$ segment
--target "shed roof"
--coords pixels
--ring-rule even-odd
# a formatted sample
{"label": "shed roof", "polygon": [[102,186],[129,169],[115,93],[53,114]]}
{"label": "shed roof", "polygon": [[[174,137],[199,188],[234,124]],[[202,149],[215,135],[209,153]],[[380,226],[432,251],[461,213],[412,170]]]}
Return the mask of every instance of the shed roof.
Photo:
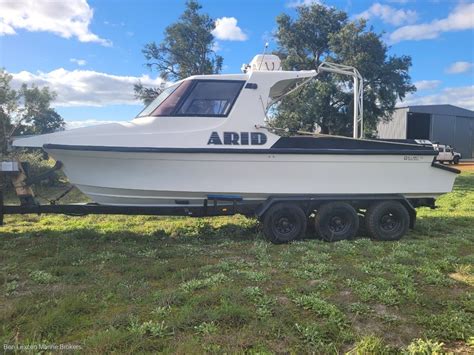
{"label": "shed roof", "polygon": [[406,109],[410,112],[418,113],[439,114],[443,115],[460,116],[474,118],[474,111],[466,109],[456,106],[448,104],[444,104],[440,105],[416,105],[410,106],[398,107],[395,109]]}

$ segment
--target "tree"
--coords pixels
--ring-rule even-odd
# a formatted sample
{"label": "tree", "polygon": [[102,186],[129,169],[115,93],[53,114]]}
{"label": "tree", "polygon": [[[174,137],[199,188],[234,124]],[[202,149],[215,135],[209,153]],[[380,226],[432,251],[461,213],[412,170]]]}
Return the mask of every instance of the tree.
{"label": "tree", "polygon": [[0,154],[3,154],[6,150],[6,142],[5,137],[7,137],[11,129],[11,121],[10,116],[16,108],[17,102],[17,95],[15,91],[11,89],[10,84],[12,77],[11,75],[7,74],[4,70],[0,68]]}
{"label": "tree", "polygon": [[22,104],[19,109],[20,119],[18,128],[16,134],[43,134],[53,132],[64,128],[65,124],[63,119],[54,109],[50,107],[51,102],[56,98],[56,93],[50,91],[48,87],[39,88],[34,86],[29,89],[26,84],[23,84],[18,92],[18,94],[21,99]]}
{"label": "tree", "polygon": [[11,84],[12,77],[4,70],[0,68],[0,153],[4,154],[6,151],[7,139],[12,132],[16,135],[27,134],[41,134],[53,132],[64,127],[65,123],[62,117],[50,106],[56,95],[46,87],[40,89],[34,86],[29,88],[25,83],[17,90],[12,89]]}
{"label": "tree", "polygon": [[[142,51],[147,61],[146,65],[151,71],[156,70],[163,79],[173,81],[180,80],[193,75],[208,74],[212,74],[219,73],[222,68],[223,58],[215,53],[213,49],[214,41],[214,36],[211,34],[215,27],[214,20],[209,17],[209,15],[200,13],[201,6],[196,0],[190,0],[186,2],[186,9],[177,22],[169,26],[165,30],[165,38],[159,45],[154,42],[146,44]],[[149,102],[161,92],[161,88],[146,88],[139,82],[135,87],[135,96],[147,103]]]}
{"label": "tree", "polygon": [[[408,71],[411,65],[411,57],[388,55],[388,49],[379,35],[373,32],[372,28],[367,29],[365,20],[349,21],[347,13],[321,5],[315,4],[297,7],[297,18],[293,19],[284,13],[277,18],[278,29],[276,35],[279,47],[277,52],[283,60],[283,67],[288,70],[313,70],[318,68],[322,61],[329,61],[353,66],[357,68],[364,79],[364,129],[366,134],[372,135],[379,120],[389,120],[397,102],[416,89],[411,83]],[[353,106],[352,77],[327,73],[320,73],[317,78],[294,94],[287,97],[277,108],[273,126],[295,130],[314,131],[317,125],[321,129],[321,133],[330,134],[351,135],[352,129]]]}

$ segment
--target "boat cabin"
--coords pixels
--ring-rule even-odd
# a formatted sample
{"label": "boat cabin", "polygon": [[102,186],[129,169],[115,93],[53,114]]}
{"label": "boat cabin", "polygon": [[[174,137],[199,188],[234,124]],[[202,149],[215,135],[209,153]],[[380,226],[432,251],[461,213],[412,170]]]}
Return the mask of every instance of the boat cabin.
{"label": "boat cabin", "polygon": [[194,76],[180,81],[169,86],[136,117],[196,117],[223,118],[233,114],[243,113],[245,107],[254,107],[256,111],[250,114],[254,124],[262,123],[254,120],[262,121],[266,116],[266,112],[269,107],[284,96],[298,84],[315,76],[317,71],[281,71],[281,61],[276,55],[257,55],[251,63],[242,67],[244,74],[220,75],[204,75]]}

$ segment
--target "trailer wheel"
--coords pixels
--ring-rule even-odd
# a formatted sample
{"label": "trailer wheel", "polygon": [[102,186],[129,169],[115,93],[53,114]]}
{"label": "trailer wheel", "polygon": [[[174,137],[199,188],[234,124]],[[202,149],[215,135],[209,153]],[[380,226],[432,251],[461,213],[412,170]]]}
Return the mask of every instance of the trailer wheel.
{"label": "trailer wheel", "polygon": [[406,208],[399,201],[383,201],[372,204],[369,208],[366,215],[366,228],[369,234],[373,239],[385,241],[393,241],[401,239],[407,232],[410,224],[410,217]]}
{"label": "trailer wheel", "polygon": [[315,222],[315,227],[318,234],[323,240],[331,242],[354,238],[359,228],[359,217],[355,209],[350,204],[342,202],[333,202],[322,205],[318,211]]}
{"label": "trailer wheel", "polygon": [[275,244],[287,243],[303,236],[306,230],[307,222],[307,218],[304,212],[298,205],[285,203],[278,203],[271,207],[265,214],[263,220],[263,230],[266,238]]}

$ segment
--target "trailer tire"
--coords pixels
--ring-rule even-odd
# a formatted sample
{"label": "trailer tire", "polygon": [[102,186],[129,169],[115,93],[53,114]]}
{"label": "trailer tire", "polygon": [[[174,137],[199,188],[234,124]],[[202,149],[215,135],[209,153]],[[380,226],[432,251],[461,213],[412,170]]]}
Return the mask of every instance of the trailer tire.
{"label": "trailer tire", "polygon": [[366,228],[371,238],[383,241],[393,241],[401,239],[408,231],[410,223],[410,216],[406,208],[398,201],[382,201],[372,204],[368,209],[365,220],[366,220]]}
{"label": "trailer tire", "polygon": [[350,204],[342,202],[332,202],[324,204],[319,208],[315,221],[315,227],[318,235],[325,241],[332,242],[354,238],[359,228],[359,217],[356,210]]}
{"label": "trailer tire", "polygon": [[274,244],[288,243],[305,235],[307,224],[307,218],[301,207],[295,204],[287,203],[278,203],[273,206],[264,214],[263,221],[263,231],[266,238]]}

